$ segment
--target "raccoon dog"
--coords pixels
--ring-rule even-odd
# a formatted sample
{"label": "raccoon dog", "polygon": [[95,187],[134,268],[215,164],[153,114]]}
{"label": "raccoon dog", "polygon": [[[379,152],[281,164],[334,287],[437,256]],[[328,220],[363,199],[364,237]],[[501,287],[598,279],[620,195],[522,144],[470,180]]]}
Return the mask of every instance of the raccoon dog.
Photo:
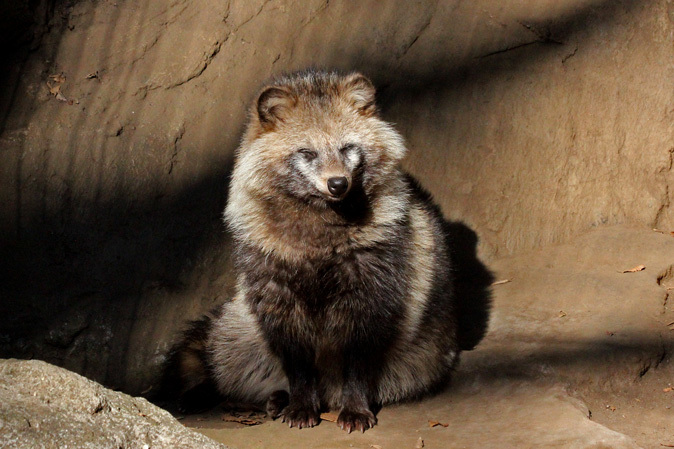
{"label": "raccoon dog", "polygon": [[406,151],[402,137],[377,114],[374,85],[363,75],[355,73],[344,76],[333,73],[307,71],[280,78],[263,88],[252,108],[249,123],[237,153],[225,217],[235,239],[234,264],[237,271],[236,296],[190,331],[176,358],[185,384],[185,398],[209,382],[227,399],[249,403],[265,403],[273,417],[280,417],[292,427],[312,427],[320,421],[320,409],[339,410],[338,423],[342,429],[363,431],[377,424],[373,409],[385,403],[418,397],[444,383],[459,354],[451,265],[443,217],[430,198],[398,165]]}

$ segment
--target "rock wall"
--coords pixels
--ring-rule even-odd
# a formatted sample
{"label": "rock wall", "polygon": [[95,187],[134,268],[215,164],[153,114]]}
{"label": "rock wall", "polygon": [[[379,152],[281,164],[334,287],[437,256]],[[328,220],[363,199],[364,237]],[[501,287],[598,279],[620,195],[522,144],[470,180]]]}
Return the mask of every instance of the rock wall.
{"label": "rock wall", "polygon": [[181,324],[227,297],[231,282],[228,239],[219,218],[225,204],[227,178],[248,106],[261,82],[275,74],[310,66],[363,71],[377,83],[383,114],[405,134],[411,150],[405,166],[435,195],[447,217],[465,222],[480,238],[479,253],[487,260],[563,241],[594,226],[618,223],[673,229],[674,137],[672,126],[673,96],[674,4],[664,0],[387,1],[333,2],[324,1],[104,0],[56,3],[41,44],[15,58],[2,94],[6,112],[0,130],[0,239],[2,262],[0,356],[41,357],[132,393],[149,392],[166,349]]}

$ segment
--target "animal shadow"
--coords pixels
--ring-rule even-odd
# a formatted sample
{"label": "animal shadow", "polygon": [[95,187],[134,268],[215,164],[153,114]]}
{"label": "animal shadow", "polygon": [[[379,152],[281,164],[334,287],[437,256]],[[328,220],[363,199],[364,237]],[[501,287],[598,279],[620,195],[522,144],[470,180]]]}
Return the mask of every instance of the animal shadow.
{"label": "animal shadow", "polygon": [[492,297],[490,287],[494,280],[493,273],[477,258],[477,248],[478,238],[476,233],[462,222],[445,222],[445,228],[446,242],[451,252],[453,267],[459,345],[462,350],[472,350],[484,337],[487,331],[491,311]]}

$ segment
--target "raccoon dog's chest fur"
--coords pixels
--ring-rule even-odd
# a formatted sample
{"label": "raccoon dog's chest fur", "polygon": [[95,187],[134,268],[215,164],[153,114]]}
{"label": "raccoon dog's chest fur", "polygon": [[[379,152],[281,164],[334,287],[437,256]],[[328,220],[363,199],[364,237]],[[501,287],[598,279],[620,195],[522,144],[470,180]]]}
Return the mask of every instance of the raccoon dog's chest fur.
{"label": "raccoon dog's chest fur", "polygon": [[251,111],[249,124],[237,154],[225,217],[235,239],[234,261],[238,280],[235,298],[224,304],[218,314],[202,322],[203,350],[185,351],[185,365],[203,362],[202,376],[211,378],[220,393],[231,399],[252,402],[268,401],[270,414],[283,417],[291,426],[306,427],[318,424],[321,408],[339,410],[338,425],[347,430],[364,430],[376,424],[373,406],[422,395],[445,381],[458,355],[450,263],[442,216],[429,197],[398,166],[406,151],[401,136],[377,114],[372,83],[359,73],[344,76],[322,72],[304,72],[281,78],[262,90]]}
{"label": "raccoon dog's chest fur", "polygon": [[[384,347],[388,346],[400,334],[405,312],[404,300],[409,288],[409,258],[404,256],[409,250],[409,239],[404,237],[408,233],[404,226],[397,226],[399,239],[375,244],[370,247],[352,247],[346,242],[339,253],[327,254],[323,257],[290,262],[268,255],[250,245],[241,245],[238,256],[244,267],[248,301],[254,313],[259,317],[264,327],[269,328],[270,336],[279,330],[295,335],[306,334],[306,344],[314,347],[317,352],[326,347],[342,351],[355,339],[364,339],[362,343]],[[374,338],[380,332],[379,342],[367,342],[367,338]],[[373,325],[379,328],[375,333],[372,329]]]}

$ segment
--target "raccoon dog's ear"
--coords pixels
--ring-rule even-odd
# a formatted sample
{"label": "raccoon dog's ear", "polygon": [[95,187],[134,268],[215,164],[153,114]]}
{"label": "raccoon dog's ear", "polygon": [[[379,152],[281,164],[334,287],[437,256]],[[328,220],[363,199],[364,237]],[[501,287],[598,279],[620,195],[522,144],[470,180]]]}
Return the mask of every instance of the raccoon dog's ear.
{"label": "raccoon dog's ear", "polygon": [[346,96],[349,99],[359,112],[369,115],[373,114],[376,110],[375,103],[375,94],[376,90],[370,79],[359,73],[354,73],[347,76],[343,83],[343,89]]}
{"label": "raccoon dog's ear", "polygon": [[260,122],[263,127],[268,130],[273,129],[278,121],[282,122],[284,117],[288,110],[295,106],[297,100],[294,94],[283,87],[273,86],[265,89],[258,98],[257,105],[257,111]]}

